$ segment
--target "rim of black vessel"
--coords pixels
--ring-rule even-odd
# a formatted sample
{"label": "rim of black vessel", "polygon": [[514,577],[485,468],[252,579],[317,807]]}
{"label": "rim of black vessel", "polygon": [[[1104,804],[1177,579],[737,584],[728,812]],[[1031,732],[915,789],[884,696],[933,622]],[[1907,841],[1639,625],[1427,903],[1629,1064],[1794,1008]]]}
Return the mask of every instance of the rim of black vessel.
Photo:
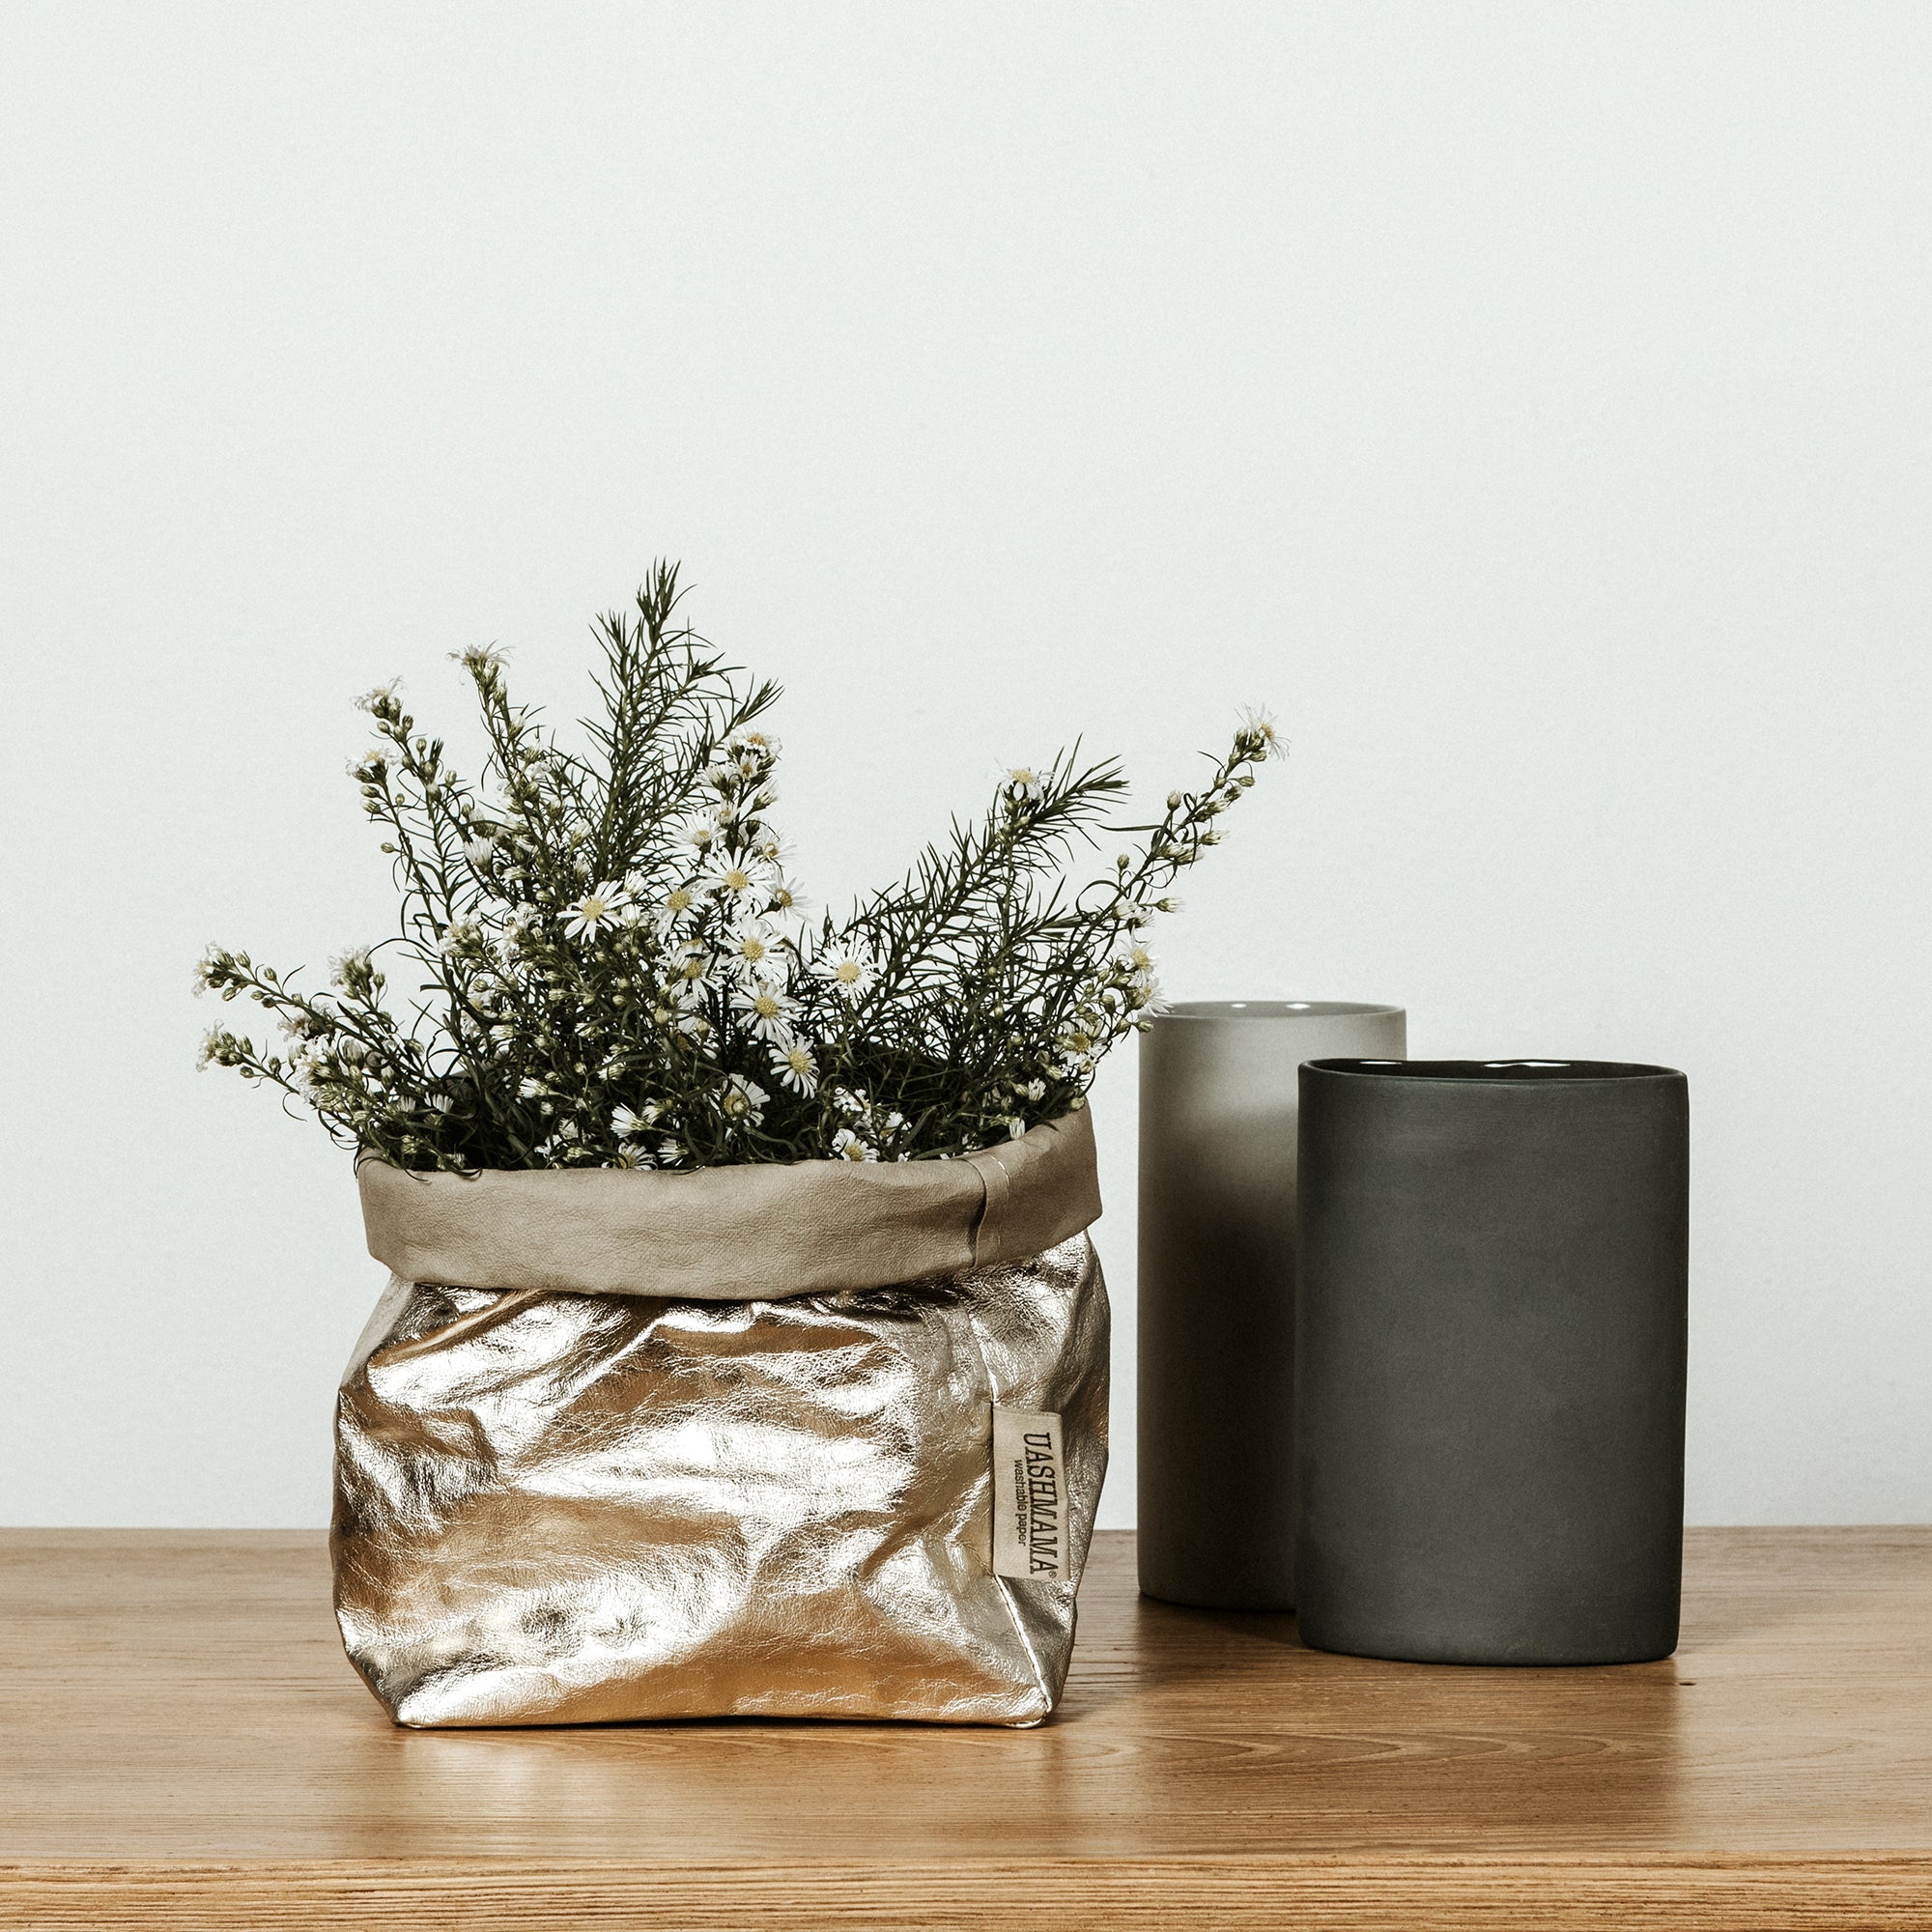
{"label": "rim of black vessel", "polygon": [[1480,1084],[1520,1085],[1641,1080],[1680,1080],[1685,1077],[1680,1070],[1649,1064],[1524,1058],[1488,1061],[1457,1060],[1389,1060],[1335,1058],[1303,1063],[1318,1071],[1373,1078]]}

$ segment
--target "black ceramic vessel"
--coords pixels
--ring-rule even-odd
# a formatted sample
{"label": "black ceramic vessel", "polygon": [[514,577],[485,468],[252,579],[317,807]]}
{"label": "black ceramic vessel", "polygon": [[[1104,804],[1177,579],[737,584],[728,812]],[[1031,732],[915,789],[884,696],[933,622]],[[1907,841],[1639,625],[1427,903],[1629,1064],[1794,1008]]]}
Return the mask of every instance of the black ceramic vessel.
{"label": "black ceramic vessel", "polygon": [[1677,1645],[1681,1566],[1688,1226],[1688,1088],[1683,1074],[1661,1067],[1587,1062],[1391,1062],[1324,1059],[1300,1068],[1298,1274],[1295,1387],[1297,1602],[1303,1640],[1322,1649],[1413,1661],[1500,1664],[1607,1664],[1663,1658]]}

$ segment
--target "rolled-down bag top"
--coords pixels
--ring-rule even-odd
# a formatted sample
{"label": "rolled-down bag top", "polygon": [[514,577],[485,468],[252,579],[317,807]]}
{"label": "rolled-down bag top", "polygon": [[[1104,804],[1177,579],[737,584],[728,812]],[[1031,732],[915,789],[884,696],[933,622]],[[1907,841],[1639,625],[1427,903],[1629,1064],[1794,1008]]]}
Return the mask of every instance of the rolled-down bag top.
{"label": "rolled-down bag top", "polygon": [[1085,1230],[1100,1212],[1091,1121],[1082,1110],[994,1150],[948,1162],[751,1164],[683,1173],[602,1169],[413,1175],[367,1158],[357,1168],[370,1251],[392,1274],[338,1392],[333,1552],[336,1611],[349,1656],[393,1719],[407,1726],[494,1725],[733,1716],[1037,1723],[1059,1700],[1072,1648],[1077,1586],[1105,1468],[1109,1317],[1100,1267]]}

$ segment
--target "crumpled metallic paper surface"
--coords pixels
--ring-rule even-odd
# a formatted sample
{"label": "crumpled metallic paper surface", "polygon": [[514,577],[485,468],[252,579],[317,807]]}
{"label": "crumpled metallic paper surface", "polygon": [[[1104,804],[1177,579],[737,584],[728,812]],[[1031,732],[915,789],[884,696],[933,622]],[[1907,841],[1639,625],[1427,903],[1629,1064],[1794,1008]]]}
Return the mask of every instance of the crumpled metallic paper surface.
{"label": "crumpled metallic paper surface", "polygon": [[[741,1301],[457,1288],[392,1280],[345,1376],[338,1402],[334,1549],[337,1615],[349,1655],[396,1722],[413,1726],[502,1725],[730,1716],[1029,1724],[1052,1711],[1073,1646],[1076,1589],[1105,1468],[1109,1315],[1099,1263],[1084,1232],[1037,1256],[896,1287]],[[1063,1416],[1071,1577],[1066,1580],[1008,1580],[991,1571],[993,1404]]]}

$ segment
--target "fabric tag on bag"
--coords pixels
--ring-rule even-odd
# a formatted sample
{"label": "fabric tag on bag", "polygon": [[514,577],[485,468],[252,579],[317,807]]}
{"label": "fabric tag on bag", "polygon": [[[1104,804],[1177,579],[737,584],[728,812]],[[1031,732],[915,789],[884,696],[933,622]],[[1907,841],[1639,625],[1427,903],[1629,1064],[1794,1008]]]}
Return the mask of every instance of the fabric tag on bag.
{"label": "fabric tag on bag", "polygon": [[993,1509],[992,1566],[994,1575],[1013,1579],[1062,1580],[1067,1577],[1067,1493],[1063,1454],[1062,1417],[1058,1414],[1024,1411],[993,1406]]}

